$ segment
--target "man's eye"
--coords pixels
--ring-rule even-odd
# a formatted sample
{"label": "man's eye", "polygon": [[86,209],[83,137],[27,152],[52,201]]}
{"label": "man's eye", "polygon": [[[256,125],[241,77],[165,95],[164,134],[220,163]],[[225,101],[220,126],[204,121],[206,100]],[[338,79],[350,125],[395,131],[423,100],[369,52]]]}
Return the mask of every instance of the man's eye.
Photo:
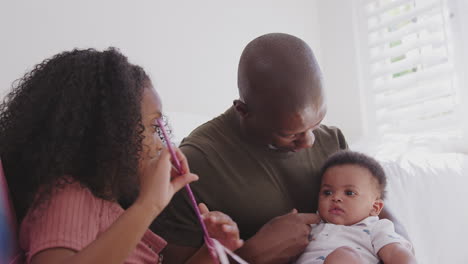
{"label": "man's eye", "polygon": [[328,190],[324,190],[322,193],[324,194],[322,195],[328,196],[332,194],[332,191]]}
{"label": "man's eye", "polygon": [[348,196],[353,196],[357,194],[353,191],[347,190],[349,191],[345,191],[345,194]]}

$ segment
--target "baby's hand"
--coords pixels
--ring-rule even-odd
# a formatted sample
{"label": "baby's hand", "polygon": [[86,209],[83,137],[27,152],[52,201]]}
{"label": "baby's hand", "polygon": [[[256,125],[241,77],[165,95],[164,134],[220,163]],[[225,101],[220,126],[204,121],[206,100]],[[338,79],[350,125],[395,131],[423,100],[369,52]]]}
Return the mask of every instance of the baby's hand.
{"label": "baby's hand", "polygon": [[199,204],[199,209],[209,234],[211,238],[218,240],[221,244],[232,251],[233,251],[239,248],[243,245],[243,241],[239,238],[239,230],[236,223],[227,215],[221,212],[217,211],[209,211],[206,205],[202,203]]}

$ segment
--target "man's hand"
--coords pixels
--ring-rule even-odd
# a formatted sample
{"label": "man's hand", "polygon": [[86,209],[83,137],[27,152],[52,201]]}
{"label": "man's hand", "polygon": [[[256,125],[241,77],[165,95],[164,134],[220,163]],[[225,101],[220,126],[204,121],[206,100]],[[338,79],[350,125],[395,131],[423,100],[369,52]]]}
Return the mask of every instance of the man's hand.
{"label": "man's hand", "polygon": [[277,217],[271,220],[260,229],[252,238],[245,242],[244,246],[236,252],[247,261],[251,263],[262,264],[266,263],[271,264],[279,264],[288,263],[296,258],[296,256],[303,252],[309,242],[309,236],[311,229],[310,224],[316,224],[320,222],[320,217],[316,214],[312,214],[298,213],[296,209],[285,215]]}

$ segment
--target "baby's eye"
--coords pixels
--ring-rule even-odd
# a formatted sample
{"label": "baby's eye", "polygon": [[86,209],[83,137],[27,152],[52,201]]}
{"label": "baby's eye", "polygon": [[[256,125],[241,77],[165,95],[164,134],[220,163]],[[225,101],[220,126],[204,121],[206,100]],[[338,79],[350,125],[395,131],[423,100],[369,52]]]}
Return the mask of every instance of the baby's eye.
{"label": "baby's eye", "polygon": [[328,190],[324,190],[323,192],[322,190],[323,195],[328,196],[332,194],[332,191]]}
{"label": "baby's eye", "polygon": [[345,194],[348,196],[353,196],[357,194],[353,191],[348,190],[344,192],[346,193]]}

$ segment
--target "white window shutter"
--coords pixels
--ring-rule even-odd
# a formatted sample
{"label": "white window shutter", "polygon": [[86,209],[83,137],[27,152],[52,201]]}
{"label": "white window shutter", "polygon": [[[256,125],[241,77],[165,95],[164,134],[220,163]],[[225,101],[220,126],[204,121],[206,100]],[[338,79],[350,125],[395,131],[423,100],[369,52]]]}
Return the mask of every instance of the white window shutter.
{"label": "white window shutter", "polygon": [[448,23],[449,16],[445,0],[361,0],[358,5],[360,20],[359,26],[361,34],[362,71],[368,101],[372,123],[370,125],[377,134],[400,133],[421,133],[451,128],[455,129],[459,126],[460,116],[457,107],[459,103],[459,96],[455,87],[455,74],[450,33]]}

